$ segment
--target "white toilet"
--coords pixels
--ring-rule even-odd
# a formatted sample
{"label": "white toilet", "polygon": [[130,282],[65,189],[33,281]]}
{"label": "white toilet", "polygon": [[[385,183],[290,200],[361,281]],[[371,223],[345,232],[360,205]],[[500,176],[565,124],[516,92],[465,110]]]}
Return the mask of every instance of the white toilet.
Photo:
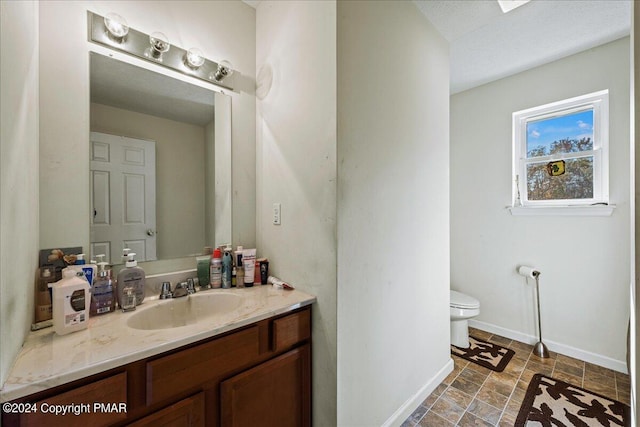
{"label": "white toilet", "polygon": [[450,328],[451,344],[463,348],[469,348],[468,320],[480,314],[480,302],[475,298],[457,291],[450,290],[450,319],[451,323]]}

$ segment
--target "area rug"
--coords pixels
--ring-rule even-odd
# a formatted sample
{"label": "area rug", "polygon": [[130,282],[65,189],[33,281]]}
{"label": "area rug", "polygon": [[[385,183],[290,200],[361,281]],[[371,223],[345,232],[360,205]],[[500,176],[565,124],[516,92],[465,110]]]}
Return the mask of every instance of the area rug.
{"label": "area rug", "polygon": [[470,345],[469,348],[462,348],[451,345],[451,353],[455,355],[470,361],[484,367],[497,372],[502,372],[515,353],[513,350],[469,336]]}
{"label": "area rug", "polygon": [[516,420],[515,427],[534,426],[558,426],[597,427],[630,426],[630,410],[627,405],[560,380],[555,379],[535,373],[530,383]]}

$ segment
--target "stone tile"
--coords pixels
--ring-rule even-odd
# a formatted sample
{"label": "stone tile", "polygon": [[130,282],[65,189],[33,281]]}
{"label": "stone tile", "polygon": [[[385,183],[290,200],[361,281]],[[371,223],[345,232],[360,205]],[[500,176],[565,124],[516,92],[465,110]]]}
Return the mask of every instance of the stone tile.
{"label": "stone tile", "polygon": [[417,426],[424,427],[453,427],[454,424],[441,417],[433,412],[429,411],[422,419]]}
{"label": "stone tile", "polygon": [[460,378],[463,378],[467,380],[481,385],[489,375],[489,370],[486,369],[483,371],[466,368],[460,373]]}
{"label": "stone tile", "polygon": [[630,389],[618,389],[617,392],[617,400],[629,406],[630,406]]}
{"label": "stone tile", "polygon": [[438,385],[431,394],[435,396],[439,396],[446,390],[448,386],[445,384],[442,383]]}
{"label": "stone tile", "polygon": [[557,353],[555,353],[549,352],[549,357],[545,358],[540,357],[534,353],[531,353],[530,360],[531,360],[537,363],[545,365],[553,364],[556,362],[557,358]]}
{"label": "stone tile", "polygon": [[519,359],[514,356],[509,362],[505,368],[503,372],[513,374],[520,375],[523,371],[524,370],[526,365],[526,361],[523,359]]}
{"label": "stone tile", "polygon": [[599,375],[591,371],[586,371],[584,377],[584,381],[595,382],[607,387],[616,388],[616,384],[615,375],[610,377],[610,376]]}
{"label": "stone tile", "polygon": [[515,425],[517,414],[515,415],[510,414],[505,412],[506,413],[503,413],[501,418],[498,424],[498,427],[512,427]]}
{"label": "stone tile", "polygon": [[533,345],[528,344],[513,340],[509,347],[509,348],[523,352],[529,354],[533,349]]}
{"label": "stone tile", "polygon": [[418,423],[424,416],[427,413],[428,409],[421,405],[404,421],[411,423],[410,425],[412,426]]}
{"label": "stone tile", "polygon": [[558,354],[557,359],[557,361],[583,368],[584,368],[585,362],[581,360],[568,356],[560,354]]}
{"label": "stone tile", "polygon": [[475,399],[468,408],[467,412],[472,414],[479,418],[483,419],[493,425],[497,424],[500,418],[502,410],[494,407],[477,399]]}
{"label": "stone tile", "polygon": [[510,399],[506,406],[503,413],[507,413],[516,417],[519,412],[522,402],[517,399]]}
{"label": "stone tile", "polygon": [[553,371],[552,377],[566,382],[579,387],[582,387],[583,383],[583,378],[580,376],[571,375],[561,371],[555,370]]}
{"label": "stone tile", "polygon": [[454,369],[459,369],[460,371],[466,367],[470,362],[467,360],[455,355],[451,355],[454,362]]}
{"label": "stone tile", "polygon": [[493,371],[487,368],[476,363],[471,362],[467,365],[466,369],[470,369],[479,372],[483,374],[488,375]]}
{"label": "stone tile", "polygon": [[469,335],[473,336],[481,340],[488,341],[490,337],[494,334],[474,328],[469,327]]}
{"label": "stone tile", "polygon": [[421,405],[428,409],[430,409],[440,396],[434,395],[434,393],[431,393],[422,403]]}
{"label": "stone tile", "polygon": [[615,372],[616,386],[619,388],[625,388],[630,389],[630,379],[629,375],[623,373],[617,372]]}
{"label": "stone tile", "polygon": [[451,422],[456,424],[460,419],[466,410],[453,402],[447,399],[441,397],[434,404],[429,411],[434,413]]}
{"label": "stone tile", "polygon": [[455,379],[451,386],[456,388],[467,394],[471,395],[475,395],[482,385],[477,384],[467,380],[459,376],[459,377]]}
{"label": "stone tile", "polygon": [[557,361],[556,365],[555,366],[555,371],[559,371],[568,374],[579,377],[583,377],[584,373],[583,368],[570,364],[561,361]]}
{"label": "stone tile", "polygon": [[511,344],[512,340],[498,335],[492,335],[490,339],[488,340],[489,342],[497,344],[504,347],[508,347]]}
{"label": "stone tile", "polygon": [[529,369],[525,369],[522,373],[520,377],[520,381],[522,381],[526,384],[528,384],[536,373],[535,371]]}
{"label": "stone tile", "polygon": [[507,385],[512,389],[515,387],[521,375],[518,375],[506,372],[493,372],[489,377],[500,381]]}
{"label": "stone tile", "polygon": [[464,415],[460,421],[457,425],[459,427],[475,427],[480,426],[489,427],[493,427],[494,425],[468,412],[464,414]]}
{"label": "stone tile", "polygon": [[530,356],[530,351],[529,353],[518,350],[516,350],[512,360],[520,360],[526,362],[529,360]]}
{"label": "stone tile", "polygon": [[460,369],[454,368],[454,370],[450,373],[448,375],[443,381],[442,383],[448,385],[450,385],[455,379],[459,374],[461,371]]}
{"label": "stone tile", "polygon": [[475,397],[478,399],[499,409],[503,409],[507,403],[508,397],[501,394],[497,393],[488,385],[484,385],[478,392]]}
{"label": "stone tile", "polygon": [[595,374],[607,377],[615,378],[615,371],[612,370],[607,368],[603,367],[587,362],[585,362],[585,376],[587,373],[594,374]]}
{"label": "stone tile", "polygon": [[535,372],[538,373],[549,376],[552,374],[554,368],[553,364],[546,362],[541,363],[537,361],[530,359],[527,363],[526,368]]}
{"label": "stone tile", "polygon": [[509,397],[512,391],[513,386],[498,379],[490,377],[485,381],[484,385],[491,389],[495,392],[507,397]]}
{"label": "stone tile", "polygon": [[617,393],[615,388],[608,387],[596,382],[593,382],[589,380],[585,379],[583,388],[585,389],[612,399],[617,399]]}
{"label": "stone tile", "polygon": [[416,425],[413,423],[408,419],[402,423],[401,427],[412,427]]}
{"label": "stone tile", "polygon": [[466,409],[473,400],[473,396],[467,394],[454,387],[450,387],[442,394],[441,398],[445,398],[453,402],[462,408]]}

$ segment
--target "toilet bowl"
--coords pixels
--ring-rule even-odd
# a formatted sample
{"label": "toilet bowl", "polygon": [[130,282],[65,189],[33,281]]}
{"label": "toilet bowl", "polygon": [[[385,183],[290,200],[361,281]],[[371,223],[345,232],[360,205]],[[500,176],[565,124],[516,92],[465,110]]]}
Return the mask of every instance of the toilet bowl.
{"label": "toilet bowl", "polygon": [[469,348],[468,320],[480,314],[480,302],[475,298],[457,291],[450,290],[450,330],[451,344],[463,348]]}

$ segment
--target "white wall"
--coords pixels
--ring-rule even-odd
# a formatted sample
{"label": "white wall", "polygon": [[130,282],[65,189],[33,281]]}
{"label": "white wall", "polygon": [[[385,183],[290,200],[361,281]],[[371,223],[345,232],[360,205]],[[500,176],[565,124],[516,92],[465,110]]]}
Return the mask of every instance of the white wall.
{"label": "white wall", "polygon": [[[200,253],[205,245],[214,246],[214,241],[205,242],[205,127],[167,119],[95,103],[91,103],[90,127],[91,131],[156,141],[156,211],[157,245],[156,250],[158,259],[183,257],[189,254]],[[188,219],[184,219],[187,212]]]}
{"label": "white wall", "polygon": [[[480,327],[505,328],[504,334],[523,334],[533,340],[537,333],[535,318],[534,282],[526,284],[524,278],[516,274],[517,265],[534,265],[543,272],[540,279],[543,337],[550,348],[618,369],[625,368],[626,335],[629,318],[629,166],[629,38],[624,39],[452,96],[451,109],[451,287],[479,298],[481,304]],[[610,90],[610,203],[618,206],[611,217],[512,216],[505,208],[511,201],[511,112],[603,89]]]}
{"label": "white wall", "polygon": [[33,320],[33,304],[34,282],[38,256],[38,62],[38,2],[27,1],[19,2],[1,1],[0,9],[0,91],[2,95],[0,109],[0,357],[0,384],[3,384]]}
{"label": "white wall", "polygon": [[[87,8],[102,15],[112,11],[124,16],[131,27],[147,33],[161,31],[166,34],[171,42],[183,48],[198,46],[210,58],[215,60],[228,59],[239,73],[237,93],[232,93],[233,187],[233,238],[248,247],[255,244],[255,13],[254,9],[239,1],[202,2],[198,1],[165,1],[152,3],[139,1],[110,2],[106,1],[62,1],[58,2],[40,2],[40,12],[43,18],[40,23],[40,67],[47,71],[40,74],[40,132],[41,136],[40,151],[41,171],[40,175],[41,247],[89,245],[89,209],[88,205],[89,181],[76,179],[88,175],[89,163],[76,159],[88,159],[89,105],[89,64],[87,34]],[[72,184],[77,197],[72,199],[68,197],[68,188]]]}
{"label": "white wall", "polygon": [[338,426],[400,425],[451,369],[449,342],[449,81],[449,46],[412,2],[382,1],[338,1],[338,405]]}
{"label": "white wall", "polygon": [[[268,257],[273,274],[293,283],[300,289],[317,296],[318,303],[313,306],[312,332],[313,336],[313,424],[320,427],[336,425],[336,417],[336,130],[336,1],[301,2],[261,1],[257,8],[256,24],[257,80],[257,236],[259,256]],[[272,204],[278,202],[282,208],[282,225],[272,226]]]}

